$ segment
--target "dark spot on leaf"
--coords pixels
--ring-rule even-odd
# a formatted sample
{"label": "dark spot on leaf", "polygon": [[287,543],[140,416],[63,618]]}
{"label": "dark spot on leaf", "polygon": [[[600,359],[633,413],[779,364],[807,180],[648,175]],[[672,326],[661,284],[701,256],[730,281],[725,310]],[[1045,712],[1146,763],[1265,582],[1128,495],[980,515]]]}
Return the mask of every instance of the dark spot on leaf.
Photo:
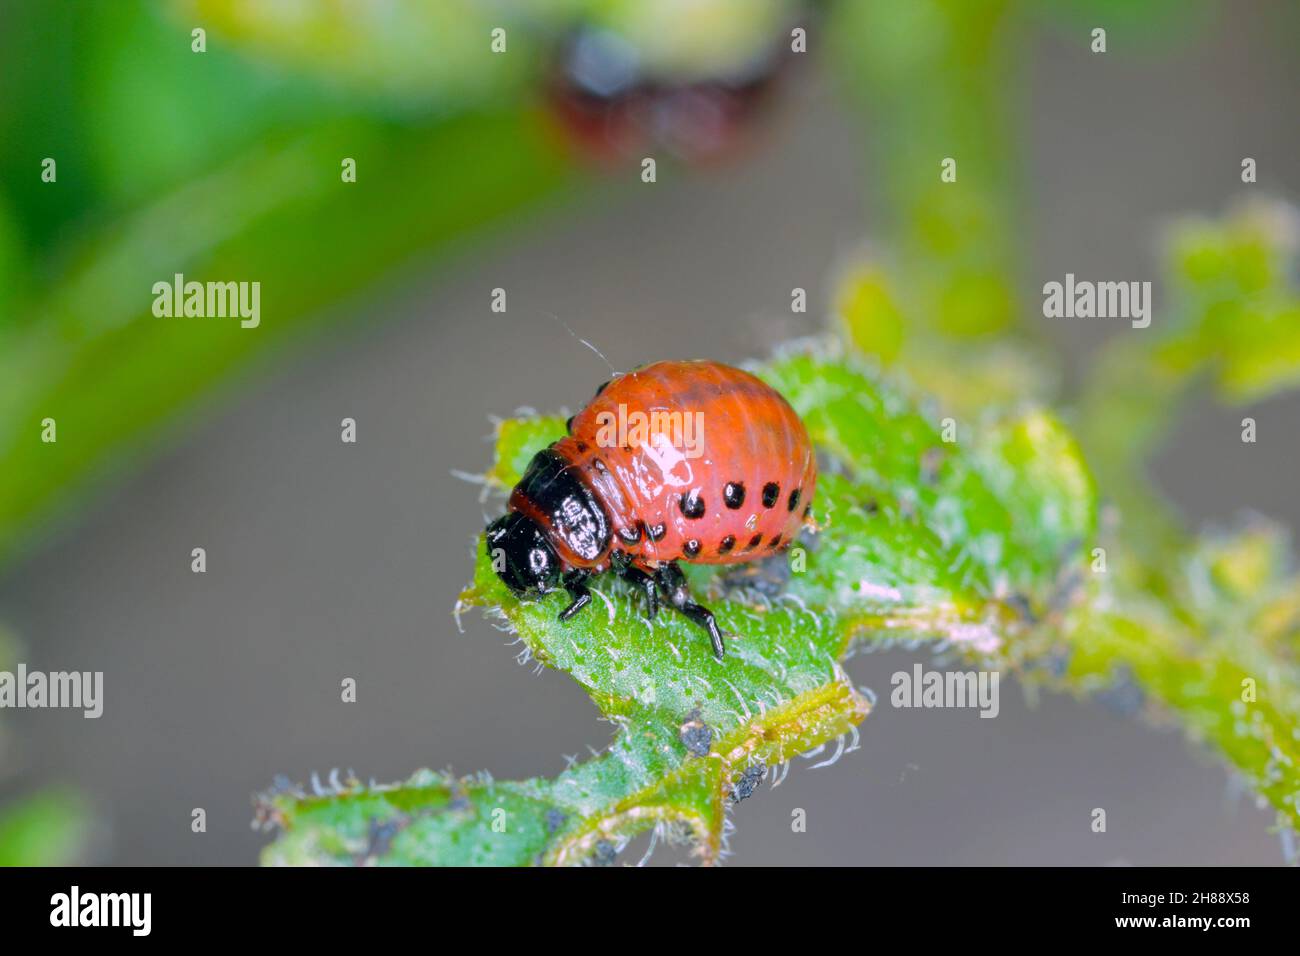
{"label": "dark spot on leaf", "polygon": [[591,859],[593,864],[597,866],[611,866],[616,862],[617,856],[617,851],[613,844],[607,840],[599,840],[596,845]]}
{"label": "dark spot on leaf", "polygon": [[1063,678],[1068,672],[1071,656],[1071,652],[1067,650],[1060,650],[1049,653],[1046,657],[1043,666],[1055,678]]}
{"label": "dark spot on leaf", "polygon": [[1038,623],[1038,618],[1033,609],[1028,597],[1022,593],[1015,593],[1008,597],[1005,602],[1012,609],[1029,624],[1033,624]]}
{"label": "dark spot on leaf", "polygon": [[726,593],[738,591],[751,590],[771,599],[777,598],[785,592],[793,573],[787,558],[781,554],[772,554],[748,564],[735,566],[721,577],[721,582]]}
{"label": "dark spot on leaf", "polygon": [[1070,569],[1061,576],[1050,599],[1049,606],[1052,611],[1060,611],[1069,606],[1083,585],[1084,579],[1082,573],[1076,569]]}
{"label": "dark spot on leaf", "polygon": [[679,739],[688,752],[697,757],[703,757],[709,754],[712,741],[712,731],[701,719],[700,712],[697,708],[689,714],[687,721],[682,724],[679,730]]}
{"label": "dark spot on leaf", "polygon": [[1137,682],[1130,671],[1125,667],[1118,670],[1115,674],[1110,685],[1095,694],[1095,699],[1108,709],[1122,717],[1133,717],[1140,713],[1144,706],[1146,697],[1144,690]]}
{"label": "dark spot on leaf", "polygon": [[402,830],[402,823],[398,820],[381,821],[377,818],[371,817],[369,821],[368,846],[363,859],[382,856],[389,851],[393,838]]}
{"label": "dark spot on leaf", "polygon": [[547,810],[545,817],[545,823],[548,833],[555,833],[565,824],[568,818],[566,814],[555,808],[551,808]]}
{"label": "dark spot on leaf", "polygon": [[733,785],[731,797],[734,803],[738,803],[753,795],[759,785],[765,777],[767,768],[763,763],[757,763],[745,769],[739,780]]}
{"label": "dark spot on leaf", "polygon": [[945,451],[938,447],[932,447],[923,454],[921,462],[921,472],[920,477],[922,482],[928,485],[934,485],[938,480],[938,473],[946,457]]}
{"label": "dark spot on leaf", "polygon": [[1057,564],[1068,564],[1076,552],[1082,549],[1084,542],[1081,537],[1076,536],[1067,540],[1060,550],[1057,560]]}

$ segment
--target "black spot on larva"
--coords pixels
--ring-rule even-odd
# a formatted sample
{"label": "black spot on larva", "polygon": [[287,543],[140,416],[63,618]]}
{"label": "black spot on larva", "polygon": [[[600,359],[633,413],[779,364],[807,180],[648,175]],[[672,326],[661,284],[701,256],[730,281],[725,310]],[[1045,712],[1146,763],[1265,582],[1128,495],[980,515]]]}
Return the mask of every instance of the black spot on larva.
{"label": "black spot on larva", "polygon": [[647,535],[651,541],[659,541],[665,536],[667,528],[665,524],[660,523],[647,528]]}
{"label": "black spot on larva", "polygon": [[599,396],[610,383],[610,381],[608,380],[601,384],[596,388],[595,395]]}
{"label": "black spot on larva", "polygon": [[731,535],[727,535],[721,542],[718,549],[719,555],[724,555],[728,553],[734,548],[736,541],[735,537]]}
{"label": "black spot on larva", "polygon": [[701,719],[700,711],[696,709],[689,714],[687,720],[679,727],[679,739],[689,753],[698,757],[704,757],[709,754],[712,741],[712,731]]}
{"label": "black spot on larva", "polygon": [[572,434],[572,428],[574,420],[573,415],[566,420],[565,428],[567,433]]}
{"label": "black spot on larva", "polygon": [[740,778],[733,786],[731,795],[734,803],[739,803],[753,794],[766,775],[766,765],[758,763],[746,768]]}
{"label": "black spot on larva", "polygon": [[778,483],[774,482],[770,482],[764,485],[762,492],[762,502],[765,508],[770,508],[774,506],[780,495],[780,487]]}
{"label": "black spot on larva", "polygon": [[795,511],[799,503],[801,495],[801,489],[797,486],[790,494],[788,504],[788,510],[791,512]]}
{"label": "black spot on larva", "polygon": [[592,458],[592,464],[595,469],[603,473],[607,471],[607,467],[601,458]]}
{"label": "black spot on larva", "polygon": [[621,539],[629,545],[635,545],[641,540],[643,524],[639,523],[634,527],[630,528],[622,528],[618,530],[618,534]]}
{"label": "black spot on larva", "polygon": [[699,554],[701,546],[699,540],[691,539],[686,542],[683,546],[683,552],[686,557],[693,558]]}
{"label": "black spot on larva", "polygon": [[576,444],[576,448],[579,453],[585,453],[588,449],[587,444],[579,440]]}
{"label": "black spot on larva", "polygon": [[705,512],[705,502],[698,490],[693,489],[680,499],[680,508],[684,516],[689,519],[697,519],[703,516]]}
{"label": "black spot on larva", "polygon": [[782,535],[778,534],[771,539],[768,546],[770,549],[775,550],[779,547],[782,539]]}
{"label": "black spot on larva", "polygon": [[727,508],[734,510],[741,508],[745,499],[745,489],[743,483],[737,482],[728,482],[724,489],[724,500]]}
{"label": "black spot on larva", "polygon": [[746,548],[748,550],[758,547],[762,540],[762,534],[758,533],[751,538]]}

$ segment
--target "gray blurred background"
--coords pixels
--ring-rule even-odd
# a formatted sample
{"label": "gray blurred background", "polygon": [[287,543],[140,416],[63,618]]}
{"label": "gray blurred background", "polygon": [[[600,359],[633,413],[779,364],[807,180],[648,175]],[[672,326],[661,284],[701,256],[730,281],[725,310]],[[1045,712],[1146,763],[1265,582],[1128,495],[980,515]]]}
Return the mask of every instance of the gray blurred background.
{"label": "gray blurred background", "polygon": [[[821,326],[834,267],[873,231],[873,211],[860,209],[862,136],[816,68],[801,75],[760,148],[742,165],[711,173],[662,170],[655,186],[594,187],[589,202],[538,219],[438,270],[412,268],[347,308],[344,331],[209,402],[204,423],[89,507],[0,580],[0,608],[27,644],[30,668],[105,671],[106,712],[95,722],[66,711],[10,712],[20,772],[0,785],[3,795],[44,783],[71,783],[90,795],[102,822],[89,859],[114,864],[253,864],[266,838],[250,830],[250,795],[281,771],[298,780],[337,765],[383,781],[425,766],[514,778],[561,771],[565,756],[605,745],[613,730],[565,676],[516,666],[504,636],[470,613],[460,634],[450,615],[485,514],[475,487],[451,476],[487,466],[491,415],[506,416],[519,406],[575,410],[608,371],[550,316],[596,344],[617,368],[671,356],[740,361]],[[1234,794],[1224,770],[1175,732],[1141,725],[1096,705],[1049,697],[1029,704],[1018,687],[1004,683],[1000,718],[981,721],[975,712],[876,710],[862,726],[862,750],[816,772],[799,760],[780,789],[763,788],[735,811],[731,864],[1276,864],[1282,859],[1269,812]],[[1239,4],[1190,46],[1098,63],[1077,40],[1046,32],[1033,43],[1029,202],[1035,239],[1024,281],[1032,304],[1043,281],[1064,275],[1155,278],[1157,233],[1171,215],[1219,212],[1240,193],[1239,158],[1258,159],[1261,191],[1294,199],[1300,193],[1297,64]],[[1295,395],[1246,412],[1194,408],[1157,466],[1158,479],[1195,522],[1227,520],[1244,508],[1300,523],[1295,480],[1300,401]],[[855,657],[849,674],[887,699],[890,674],[914,659],[894,652]],[[1060,321],[1048,330],[1080,364],[1112,324]],[[1241,413],[1260,420],[1258,445],[1239,442]],[[809,315],[789,314],[791,287],[810,290]],[[505,316],[488,310],[491,288],[509,290]],[[357,445],[339,442],[341,418],[358,420]],[[339,703],[342,678],[358,679],[358,703]],[[1091,808],[1107,808],[1108,833],[1089,832]],[[190,573],[190,550],[207,549],[208,574]],[[190,833],[191,808],[207,809],[208,833]],[[807,811],[807,834],[790,833],[793,807]]]}

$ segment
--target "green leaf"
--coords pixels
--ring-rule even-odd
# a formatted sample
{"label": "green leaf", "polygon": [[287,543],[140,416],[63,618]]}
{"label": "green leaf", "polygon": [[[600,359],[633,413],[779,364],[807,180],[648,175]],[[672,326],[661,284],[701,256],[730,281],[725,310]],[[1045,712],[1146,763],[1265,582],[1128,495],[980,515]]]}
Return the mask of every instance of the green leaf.
{"label": "green leaf", "polygon": [[1068,661],[1058,686],[1079,694],[1124,688],[1141,696],[1135,703],[1149,716],[1165,721],[1173,716],[1191,738],[1216,749],[1245,783],[1276,808],[1281,826],[1300,830],[1300,580],[1287,570],[1292,563],[1282,530],[1259,519],[1240,530],[1198,538],[1168,574],[1170,592],[1160,600],[1128,563],[1133,559],[1114,549],[1120,564],[1095,580],[1061,635]]}
{"label": "green leaf", "polygon": [[1172,306],[1156,316],[1150,329],[1116,335],[1103,351],[1089,379],[1080,410],[1082,434],[1103,486],[1116,505],[1120,532],[1107,541],[1111,567],[1105,578],[1096,578],[1065,634],[1072,654],[1062,679],[1066,688],[1086,692],[1118,681],[1130,683],[1146,696],[1145,710],[1175,715],[1191,737],[1215,747],[1248,785],[1277,809],[1280,823],[1294,832],[1300,822],[1300,584],[1284,532],[1259,518],[1230,531],[1193,536],[1152,488],[1144,472],[1192,391],[1207,378],[1227,404],[1255,401],[1300,384],[1300,300],[1292,282],[1296,248],[1295,210],[1280,203],[1255,202],[1238,207],[1220,221],[1194,220],[1181,223],[1170,233],[1168,267]]}
{"label": "green leaf", "polygon": [[1080,438],[1100,484],[1122,512],[1128,529],[1124,541],[1145,559],[1136,573],[1154,593],[1166,593],[1170,587],[1163,573],[1170,555],[1185,554],[1192,544],[1179,519],[1146,479],[1145,466],[1158,453],[1188,398],[1207,379],[1215,385],[1219,399],[1233,405],[1256,401],[1300,385],[1300,297],[1292,282],[1296,260],[1297,213],[1283,203],[1255,202],[1238,206],[1220,221],[1199,219],[1181,222],[1169,232],[1167,262],[1170,306],[1158,312],[1148,329],[1122,331],[1110,339],[1091,368],[1078,412]]}
{"label": "green leaf", "polygon": [[1196,220],[1183,223],[1175,230],[1170,253],[1171,282],[1179,307],[1157,344],[1156,361],[1187,379],[1203,369],[1213,374],[1221,397],[1232,404],[1245,404],[1300,384],[1300,300],[1293,283],[1299,222],[1296,209],[1282,203],[1254,202],[1240,206],[1221,222]]}
{"label": "green leaf", "polygon": [[[824,466],[813,510],[821,530],[781,558],[739,572],[692,566],[688,573],[730,637],[726,661],[716,662],[699,629],[671,611],[647,622],[632,589],[611,579],[599,581],[594,604],[571,621],[560,623],[561,597],[517,601],[497,578],[482,547],[460,608],[480,607],[522,640],[524,657],[569,674],[618,729],[609,750],[551,780],[500,782],[419,772],[406,783],[383,787],[348,779],[312,792],[284,784],[259,799],[259,820],[285,831],[264,855],[272,863],[571,863],[608,861],[647,828],[689,842],[705,862],[721,853],[726,811],[774,766],[830,744],[837,759],[871,708],[872,696],[855,688],[839,664],[852,643],[917,639],[990,662],[1009,661],[1031,621],[1057,599],[1061,574],[1093,532],[1095,513],[1091,482],[1069,435],[1041,410],[957,428],[955,443],[902,393],[846,356],[791,354],[756,370],[790,399],[808,426]],[[502,490],[514,483],[534,451],[563,434],[562,419],[538,418],[502,422],[489,482]]]}

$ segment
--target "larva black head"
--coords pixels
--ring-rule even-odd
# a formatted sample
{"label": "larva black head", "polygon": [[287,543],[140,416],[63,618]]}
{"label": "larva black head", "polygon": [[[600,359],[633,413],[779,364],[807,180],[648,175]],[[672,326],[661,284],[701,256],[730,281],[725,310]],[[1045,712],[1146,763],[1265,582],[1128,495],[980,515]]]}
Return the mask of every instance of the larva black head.
{"label": "larva black head", "polygon": [[563,571],[562,563],[549,542],[543,529],[532,519],[517,512],[510,512],[489,525],[486,532],[486,550],[496,573],[517,596],[527,593],[543,593],[557,588]]}
{"label": "larva black head", "polygon": [[605,557],[612,542],[607,514],[590,489],[577,477],[566,458],[549,448],[537,453],[510,497],[513,510],[487,528],[487,551],[499,576],[517,594],[552,591],[559,587],[563,574],[575,567],[589,567]]}
{"label": "larva black head", "polygon": [[592,491],[563,456],[549,448],[537,453],[515,489],[511,499],[526,503],[522,509],[537,516],[547,534],[562,556],[581,567],[602,560],[611,546],[611,527],[605,510]]}

